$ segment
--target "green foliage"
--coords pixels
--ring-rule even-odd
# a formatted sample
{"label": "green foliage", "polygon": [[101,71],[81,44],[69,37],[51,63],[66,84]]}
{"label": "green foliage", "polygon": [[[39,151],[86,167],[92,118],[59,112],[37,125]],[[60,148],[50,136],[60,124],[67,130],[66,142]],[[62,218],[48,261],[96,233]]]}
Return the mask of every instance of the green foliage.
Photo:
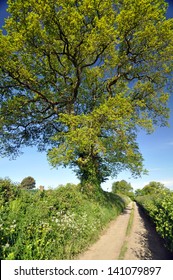
{"label": "green foliage", "polygon": [[153,181],[151,182],[142,189],[136,190],[136,196],[143,195],[156,194],[160,192],[162,190],[166,190],[165,186],[163,186],[165,185],[159,182],[155,182]]}
{"label": "green foliage", "polygon": [[17,196],[18,196],[20,191],[19,188],[19,184],[15,183],[12,182],[9,178],[5,178],[5,179],[0,178],[0,206],[3,207],[3,204],[6,203],[7,203],[12,200]]}
{"label": "green foliage", "polygon": [[123,194],[130,197],[132,199],[134,199],[134,195],[132,186],[131,185],[131,184],[124,180],[119,181],[115,182],[112,185],[112,193],[117,194]]}
{"label": "green foliage", "polygon": [[0,211],[0,237],[1,241],[0,250],[0,255],[1,259],[25,259],[23,260],[42,259],[73,259],[79,253],[86,248],[97,239],[102,229],[124,209],[125,205],[124,201],[118,196],[102,191],[98,192],[91,196],[81,192],[81,186],[76,186],[68,183],[66,186],[61,186],[56,189],[33,192],[29,192],[25,190],[20,190],[20,194],[12,199],[8,204],[4,203]]}
{"label": "green foliage", "polygon": [[[166,188],[162,184],[155,182],[151,182],[148,186],[143,188],[142,191],[139,196],[136,197],[136,201],[146,210],[154,222],[156,226],[156,229],[161,236],[163,238],[164,238],[166,244],[169,250],[173,252],[173,192]],[[155,186],[155,189],[152,190],[149,188]]]}
{"label": "green foliage", "polygon": [[21,188],[24,189],[31,190],[29,189],[33,189],[37,186],[35,186],[36,183],[34,178],[30,176],[29,176],[25,178],[24,178],[21,183]]}
{"label": "green foliage", "polygon": [[39,150],[49,150],[49,160],[54,166],[69,165],[74,169],[83,183],[87,182],[99,185],[109,176],[119,172],[123,168],[131,169],[133,175],[139,175],[143,170],[143,160],[136,141],[138,127],[144,129],[148,132],[152,132],[156,125],[166,125],[169,113],[167,106],[169,95],[165,90],[171,83],[173,52],[173,20],[165,18],[167,6],[164,0],[131,0],[117,1],[109,0],[103,1],[97,0],[93,1],[87,0],[78,1],[70,0],[51,1],[43,0],[29,0],[25,3],[21,0],[8,0],[8,11],[11,15],[6,20],[4,28],[6,32],[0,34],[0,86],[1,90],[0,99],[0,154],[13,156],[18,154],[22,146],[37,145]]}
{"label": "green foliage", "polygon": [[[134,122],[132,122],[131,118],[135,119],[135,112],[133,112],[133,107],[130,100],[121,94],[111,98],[95,109],[90,114],[77,116],[73,116],[65,114],[60,114],[60,121],[66,126],[66,131],[58,134],[52,138],[58,143],[58,146],[50,150],[48,154],[49,159],[53,166],[62,165],[64,166],[69,165],[74,169],[81,180],[82,181],[90,177],[96,179],[94,183],[101,183],[110,175],[117,175],[117,173],[123,169],[130,169],[134,175],[139,175],[142,171],[142,156],[140,155],[133,131],[134,127]],[[135,123],[139,122],[138,118]]]}

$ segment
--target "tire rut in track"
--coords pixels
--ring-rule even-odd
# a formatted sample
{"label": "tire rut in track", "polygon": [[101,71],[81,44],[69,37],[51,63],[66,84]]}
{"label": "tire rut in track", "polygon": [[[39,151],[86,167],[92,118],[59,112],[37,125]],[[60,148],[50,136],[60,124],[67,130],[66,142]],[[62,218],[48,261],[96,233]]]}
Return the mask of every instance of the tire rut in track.
{"label": "tire rut in track", "polygon": [[158,234],[155,229],[155,228],[154,224],[146,214],[142,208],[141,208],[135,203],[134,219],[132,228],[131,233],[128,240],[128,249],[125,255],[124,259],[127,260],[172,260],[173,258],[173,254],[172,254],[165,248],[164,243],[162,239]]}

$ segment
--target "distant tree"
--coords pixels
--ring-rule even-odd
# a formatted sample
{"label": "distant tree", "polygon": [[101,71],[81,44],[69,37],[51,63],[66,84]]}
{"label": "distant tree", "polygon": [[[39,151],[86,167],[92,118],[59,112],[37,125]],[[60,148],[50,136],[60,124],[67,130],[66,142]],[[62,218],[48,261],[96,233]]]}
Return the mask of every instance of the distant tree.
{"label": "distant tree", "polygon": [[133,188],[132,188],[131,184],[124,180],[122,180],[120,181],[114,182],[112,185],[112,192],[116,194],[117,193],[125,194],[126,195],[132,197],[134,196],[133,192]]}
{"label": "distant tree", "polygon": [[36,183],[33,177],[29,176],[25,178],[24,178],[21,183],[21,188],[24,189],[30,190],[35,188],[35,185]]}
{"label": "distant tree", "polygon": [[136,190],[135,194],[136,196],[149,195],[155,194],[162,190],[169,190],[164,186],[165,185],[159,182],[152,181],[151,183],[150,181],[150,183],[146,185],[141,189]]}
{"label": "distant tree", "polygon": [[135,196],[139,196],[144,195],[142,193],[142,189],[136,189],[135,192]]}

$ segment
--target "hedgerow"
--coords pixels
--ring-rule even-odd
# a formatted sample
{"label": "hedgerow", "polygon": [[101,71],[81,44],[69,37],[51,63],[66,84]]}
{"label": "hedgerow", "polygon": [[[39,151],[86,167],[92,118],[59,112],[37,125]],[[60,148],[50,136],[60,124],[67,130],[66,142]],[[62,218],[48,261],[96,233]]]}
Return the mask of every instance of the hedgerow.
{"label": "hedgerow", "polygon": [[[94,193],[88,195],[80,190],[80,185],[67,184],[66,186],[61,186],[56,189],[41,191],[24,190],[20,189],[9,180],[4,188],[0,187],[1,192],[0,229],[0,236],[1,240],[0,251],[0,255],[1,259],[19,260],[20,259],[26,260],[43,259],[74,259],[76,255],[86,248],[97,239],[101,231],[111,219],[115,218],[125,207],[125,201],[118,196],[100,190]],[[8,189],[9,196],[3,196],[6,188]],[[0,184],[4,186],[4,180],[0,180]]]}
{"label": "hedgerow", "polygon": [[156,226],[157,231],[165,241],[165,243],[167,247],[170,251],[173,251],[173,192],[165,188],[159,191],[155,194],[151,194],[140,196],[137,197],[136,200],[147,212],[154,222]]}

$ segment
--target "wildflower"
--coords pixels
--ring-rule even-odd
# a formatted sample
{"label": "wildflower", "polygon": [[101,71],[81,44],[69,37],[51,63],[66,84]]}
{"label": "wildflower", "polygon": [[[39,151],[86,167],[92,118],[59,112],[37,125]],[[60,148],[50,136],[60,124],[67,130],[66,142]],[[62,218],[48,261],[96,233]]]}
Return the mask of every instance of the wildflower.
{"label": "wildflower", "polygon": [[15,225],[10,225],[10,228],[15,228],[17,226]]}

